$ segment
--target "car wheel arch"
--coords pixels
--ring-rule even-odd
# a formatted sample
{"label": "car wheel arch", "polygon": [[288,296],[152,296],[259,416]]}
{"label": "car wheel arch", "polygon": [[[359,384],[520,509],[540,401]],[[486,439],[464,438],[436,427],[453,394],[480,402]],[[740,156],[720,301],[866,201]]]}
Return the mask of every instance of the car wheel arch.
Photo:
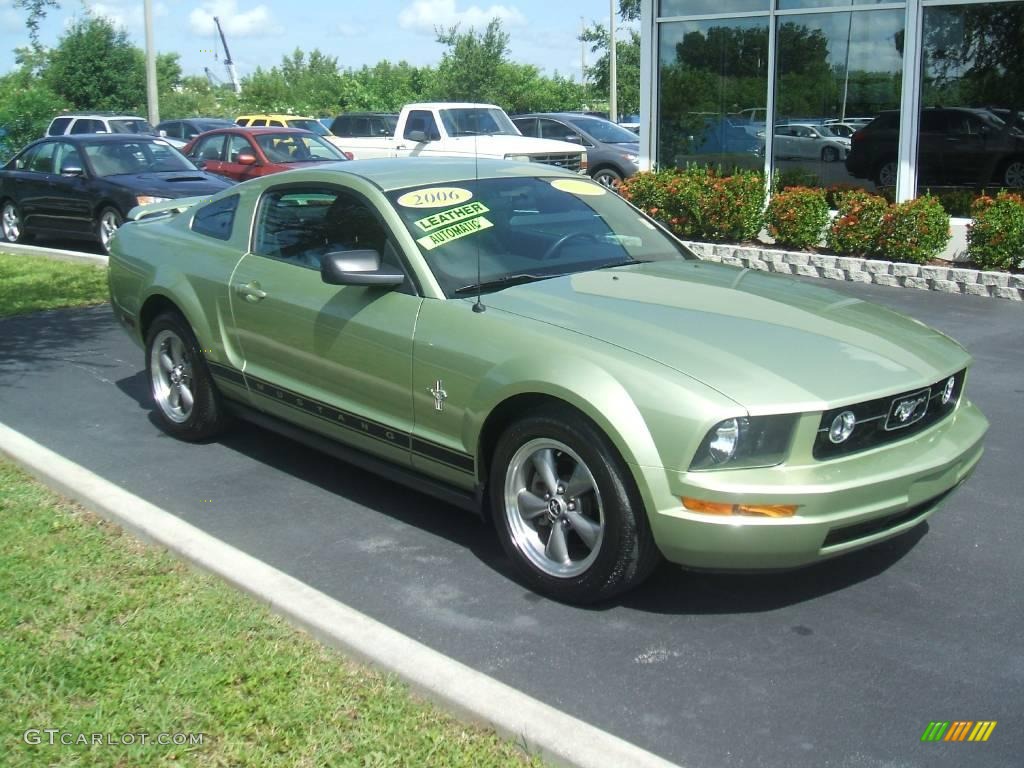
{"label": "car wheel arch", "polygon": [[630,175],[622,169],[610,163],[604,163],[591,170],[590,175],[592,179],[596,179],[599,174],[604,171],[608,171],[612,172],[618,176],[620,180],[624,180]]}

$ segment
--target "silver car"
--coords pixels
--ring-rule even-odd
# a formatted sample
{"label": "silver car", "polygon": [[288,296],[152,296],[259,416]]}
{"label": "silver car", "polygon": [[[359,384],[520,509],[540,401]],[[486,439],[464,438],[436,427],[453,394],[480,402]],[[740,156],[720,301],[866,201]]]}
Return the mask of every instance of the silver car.
{"label": "silver car", "polygon": [[851,144],[850,139],[838,136],[825,126],[802,123],[776,125],[774,136],[774,153],[777,158],[819,159],[824,162],[835,162],[846,158]]}
{"label": "silver car", "polygon": [[521,133],[525,136],[560,140],[582,145],[586,148],[588,160],[588,172],[593,179],[605,186],[611,187],[638,172],[639,142],[638,135],[609,120],[581,113],[537,113],[526,115],[514,116],[513,121]]}

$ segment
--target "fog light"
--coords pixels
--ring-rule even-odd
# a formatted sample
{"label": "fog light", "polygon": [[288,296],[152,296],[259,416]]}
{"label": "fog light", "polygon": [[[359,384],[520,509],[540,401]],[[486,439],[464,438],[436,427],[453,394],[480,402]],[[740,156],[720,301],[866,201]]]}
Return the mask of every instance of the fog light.
{"label": "fog light", "polygon": [[778,518],[794,516],[799,505],[736,504],[706,501],[688,497],[682,497],[683,504],[688,511],[719,516],[754,516]]}
{"label": "fog light", "polygon": [[948,405],[953,398],[956,382],[955,377],[951,376],[946,383],[941,398],[942,405]]}
{"label": "fog light", "polygon": [[843,411],[834,418],[829,430],[829,438],[832,443],[837,444],[845,442],[851,435],[856,425],[856,418],[852,411]]}

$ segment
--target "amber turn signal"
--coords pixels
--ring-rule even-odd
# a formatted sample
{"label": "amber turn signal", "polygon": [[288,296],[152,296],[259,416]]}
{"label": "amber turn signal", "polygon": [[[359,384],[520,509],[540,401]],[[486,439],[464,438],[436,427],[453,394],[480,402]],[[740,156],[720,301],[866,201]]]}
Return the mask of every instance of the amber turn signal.
{"label": "amber turn signal", "polygon": [[682,502],[687,510],[698,513],[725,516],[753,516],[777,518],[794,516],[799,505],[775,505],[735,504],[706,501],[688,497],[682,497]]}

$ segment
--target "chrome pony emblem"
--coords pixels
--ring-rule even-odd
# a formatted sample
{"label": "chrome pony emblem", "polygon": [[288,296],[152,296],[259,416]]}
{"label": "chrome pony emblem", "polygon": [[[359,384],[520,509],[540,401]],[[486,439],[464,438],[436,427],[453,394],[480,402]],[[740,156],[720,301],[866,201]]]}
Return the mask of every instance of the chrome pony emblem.
{"label": "chrome pony emblem", "polygon": [[885,425],[885,430],[892,430],[905,427],[917,422],[926,414],[930,396],[930,390],[925,390],[905,397],[895,399],[892,403]]}
{"label": "chrome pony emblem", "polygon": [[448,395],[447,394],[443,387],[443,380],[438,379],[433,388],[428,389],[434,399],[435,403],[434,402],[435,411],[443,411],[443,404]]}

